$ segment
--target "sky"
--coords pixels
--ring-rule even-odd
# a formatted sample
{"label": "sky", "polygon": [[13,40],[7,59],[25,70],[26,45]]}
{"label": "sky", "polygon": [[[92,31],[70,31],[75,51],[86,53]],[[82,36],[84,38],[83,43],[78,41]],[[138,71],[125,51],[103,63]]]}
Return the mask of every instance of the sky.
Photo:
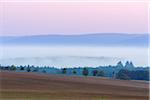
{"label": "sky", "polygon": [[148,4],[146,1],[142,0],[104,0],[106,1],[98,0],[93,1],[81,0],[72,1],[64,0],[54,0],[56,1],[48,0],[0,0],[0,36],[9,36],[32,35],[55,34],[63,34],[65,35],[76,34],[109,33],[130,33],[128,34],[137,33],[141,34],[144,33],[148,33]]}

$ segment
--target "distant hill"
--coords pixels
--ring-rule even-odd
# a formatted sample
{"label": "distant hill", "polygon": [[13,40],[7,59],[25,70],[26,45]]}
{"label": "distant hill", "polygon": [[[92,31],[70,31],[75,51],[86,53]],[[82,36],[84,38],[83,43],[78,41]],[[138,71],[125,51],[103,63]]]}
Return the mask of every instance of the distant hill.
{"label": "distant hill", "polygon": [[94,46],[148,46],[148,34],[123,34],[119,33],[115,34],[112,33],[108,34],[104,34],[100,33],[102,34],[97,34],[79,35],[44,35],[26,36],[10,36],[0,37],[1,42],[0,43],[6,45],[40,45],[74,45]]}

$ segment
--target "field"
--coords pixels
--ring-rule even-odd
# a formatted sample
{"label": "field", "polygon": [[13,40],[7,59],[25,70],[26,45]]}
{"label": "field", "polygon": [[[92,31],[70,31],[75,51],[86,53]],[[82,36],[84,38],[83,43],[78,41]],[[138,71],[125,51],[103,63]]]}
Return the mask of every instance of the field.
{"label": "field", "polygon": [[15,72],[0,72],[0,80],[1,84],[0,91],[0,100],[149,100],[149,91],[148,86],[149,88],[149,82],[143,81],[131,81],[119,80],[102,78],[94,77],[86,77],[72,76],[54,75],[44,74],[21,72],[23,73]]}

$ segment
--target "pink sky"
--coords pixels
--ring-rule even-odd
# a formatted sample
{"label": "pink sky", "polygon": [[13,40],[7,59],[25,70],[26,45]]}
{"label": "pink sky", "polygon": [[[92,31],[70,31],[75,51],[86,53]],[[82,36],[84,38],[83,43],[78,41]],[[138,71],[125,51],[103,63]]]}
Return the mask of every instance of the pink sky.
{"label": "pink sky", "polygon": [[3,2],[1,3],[0,4],[0,35],[29,35],[50,34],[73,34],[106,33],[147,33],[148,31],[148,4],[145,2],[89,2],[91,3],[85,2],[31,2]]}

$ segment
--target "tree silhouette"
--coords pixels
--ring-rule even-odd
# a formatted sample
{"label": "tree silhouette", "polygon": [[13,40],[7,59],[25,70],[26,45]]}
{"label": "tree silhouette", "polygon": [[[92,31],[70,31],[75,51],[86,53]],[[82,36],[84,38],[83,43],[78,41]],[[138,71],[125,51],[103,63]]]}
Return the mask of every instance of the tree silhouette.
{"label": "tree silhouette", "polygon": [[97,76],[98,72],[98,70],[93,70],[92,72],[93,76]]}
{"label": "tree silhouette", "polygon": [[77,73],[76,70],[73,70],[73,74],[76,74]]}
{"label": "tree silhouette", "polygon": [[65,68],[62,69],[62,74],[66,74],[67,73],[67,69]]}
{"label": "tree silhouette", "polygon": [[84,76],[88,76],[89,72],[87,68],[84,68],[82,73]]}
{"label": "tree silhouette", "polygon": [[16,71],[15,70],[17,69],[15,65],[11,65],[10,70]]}
{"label": "tree silhouette", "polygon": [[30,67],[27,67],[26,71],[27,69],[27,72],[29,72],[31,71]]}
{"label": "tree silhouette", "polygon": [[24,70],[24,67],[22,66],[20,66],[20,70]]}

